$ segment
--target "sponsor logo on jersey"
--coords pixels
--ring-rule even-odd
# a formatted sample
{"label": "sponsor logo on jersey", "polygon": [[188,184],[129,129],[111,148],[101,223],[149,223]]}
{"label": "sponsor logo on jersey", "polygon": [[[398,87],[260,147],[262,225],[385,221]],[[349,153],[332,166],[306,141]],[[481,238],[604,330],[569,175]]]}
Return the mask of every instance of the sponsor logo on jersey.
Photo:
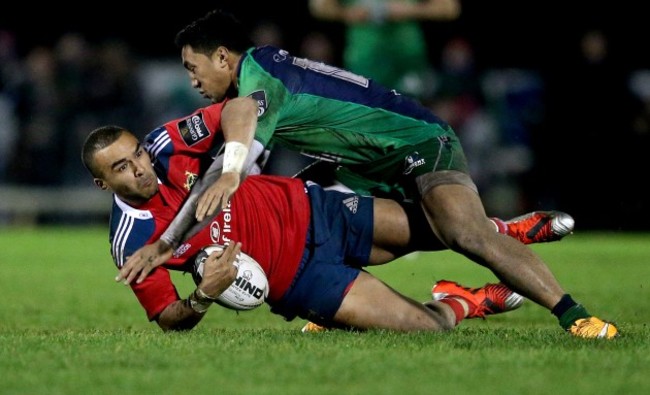
{"label": "sponsor logo on jersey", "polygon": [[225,209],[223,209],[220,215],[223,220],[223,226],[217,220],[213,221],[210,225],[210,238],[213,243],[220,244],[227,244],[230,240],[230,234],[232,230],[231,226],[232,216],[230,201]]}
{"label": "sponsor logo on jersey", "polygon": [[192,245],[189,243],[185,243],[181,245],[174,251],[173,256],[175,258],[177,258],[181,256],[190,249]]}
{"label": "sponsor logo on jersey", "polygon": [[220,226],[218,222],[217,221],[213,221],[210,225],[210,237],[212,242],[215,243],[219,243],[219,237],[221,233]]}
{"label": "sponsor logo on jersey", "polygon": [[226,207],[222,211],[223,220],[222,241],[220,244],[224,244],[230,241],[230,236],[229,234],[232,230],[231,225],[232,217],[231,206],[231,202],[229,201]]}
{"label": "sponsor logo on jersey", "polygon": [[288,51],[281,49],[277,52],[277,53],[273,55],[273,61],[277,63],[285,61],[286,59],[290,57]]}
{"label": "sponsor logo on jersey", "polygon": [[350,197],[343,200],[343,204],[345,204],[348,209],[354,214],[356,214],[358,206],[359,198],[360,197],[356,195],[351,197]]}
{"label": "sponsor logo on jersey", "polygon": [[202,113],[198,113],[193,115],[178,122],[177,126],[180,134],[183,140],[187,146],[191,146],[210,136],[210,132],[204,122]]}
{"label": "sponsor logo on jersey", "polygon": [[404,170],[403,174],[406,175],[410,174],[414,169],[425,164],[426,162],[424,158],[420,158],[420,156],[418,152],[413,152],[413,154],[406,156],[404,166],[405,170]]}
{"label": "sponsor logo on jersey", "polygon": [[189,192],[196,181],[198,177],[198,175],[194,173],[187,171],[185,171],[186,181],[183,186]]}
{"label": "sponsor logo on jersey", "polygon": [[258,107],[258,117],[262,116],[266,111],[268,107],[268,103],[266,97],[265,91],[261,90],[262,91],[257,91],[250,93],[252,94],[247,95],[255,100],[256,100]]}

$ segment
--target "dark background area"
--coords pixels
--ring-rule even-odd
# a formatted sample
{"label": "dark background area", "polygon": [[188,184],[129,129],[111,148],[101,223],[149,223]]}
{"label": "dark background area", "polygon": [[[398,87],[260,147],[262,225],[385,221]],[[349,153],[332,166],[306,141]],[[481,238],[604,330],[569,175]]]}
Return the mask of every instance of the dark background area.
{"label": "dark background area", "polygon": [[[535,167],[521,182],[532,197],[529,209],[557,208],[571,213],[582,228],[634,230],[650,230],[650,201],[644,182],[649,169],[649,135],[632,132],[633,116],[642,110],[643,103],[635,102],[626,91],[626,79],[631,71],[650,68],[650,53],[645,45],[650,29],[642,2],[622,2],[618,4],[585,1],[553,2],[535,1],[463,1],[463,15],[458,21],[443,23],[424,23],[432,60],[438,62],[442,46],[452,36],[463,36],[473,45],[478,69],[507,68],[533,69],[544,77],[545,85],[545,119],[532,130],[532,145],[535,151]],[[302,36],[313,30],[325,31],[340,50],[343,44],[343,25],[316,21],[308,13],[306,1],[239,1],[190,2],[185,5],[178,3],[153,7],[135,3],[97,2],[73,6],[55,2],[38,5],[25,2],[13,5],[0,14],[0,29],[15,31],[19,53],[24,54],[37,45],[52,45],[65,32],[82,32],[90,41],[99,42],[113,38],[126,39],[136,57],[178,59],[180,55],[173,42],[176,31],[214,7],[232,9],[244,23],[254,25],[267,19],[282,26],[287,50],[296,53]],[[609,40],[610,61],[603,67],[588,70],[581,62],[578,49],[580,36],[588,29],[598,29],[606,33]]]}
{"label": "dark background area", "polygon": [[[551,66],[566,62],[562,58],[571,52],[571,44],[584,29],[592,27],[602,28],[610,35],[620,60],[633,67],[648,65],[650,54],[642,44],[650,30],[642,2],[622,2],[618,4],[582,1],[509,1],[463,1],[463,14],[458,21],[440,24],[425,23],[433,51],[450,34],[462,34],[473,42],[483,66],[502,67],[530,67]],[[174,34],[192,20],[213,8],[224,8],[232,10],[245,22],[252,24],[267,19],[280,23],[287,33],[286,38],[291,51],[305,32],[315,29],[329,30],[334,38],[340,39],[340,28],[333,24],[316,21],[309,16],[306,0],[289,0],[278,2],[250,0],[195,1],[185,6],[176,2],[166,6],[151,7],[130,2],[87,2],[74,6],[59,2],[36,4],[29,2],[14,3],[0,14],[0,27],[18,32],[20,48],[26,49],[35,44],[52,44],[63,32],[80,31],[92,39],[99,41],[113,37],[126,38],[141,56],[179,56],[173,42]]]}

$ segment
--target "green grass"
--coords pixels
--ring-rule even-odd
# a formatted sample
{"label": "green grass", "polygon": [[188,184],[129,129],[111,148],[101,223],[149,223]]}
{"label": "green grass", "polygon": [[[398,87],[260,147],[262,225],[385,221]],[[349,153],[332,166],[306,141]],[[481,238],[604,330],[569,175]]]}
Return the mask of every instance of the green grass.
{"label": "green grass", "polygon": [[[187,333],[164,334],[148,320],[129,288],[112,281],[116,272],[110,257],[106,229],[95,228],[0,228],[0,289],[4,298],[0,310],[0,394],[447,394],[650,394],[650,268],[650,234],[578,233],[559,243],[532,246],[547,262],[567,291],[596,315],[617,322],[623,335],[615,341],[590,341],[574,338],[562,332],[552,314],[528,301],[517,311],[483,320],[466,320],[453,332],[400,334],[378,331],[360,334],[339,331],[317,334],[303,334],[298,331],[305,321],[287,322],[270,313],[267,306],[240,314],[215,306],[196,329]],[[372,271],[397,289],[419,300],[428,299],[431,285],[437,279],[452,279],[474,286],[495,280],[490,272],[450,252],[412,255]],[[190,276],[175,275],[182,296],[194,288]]]}

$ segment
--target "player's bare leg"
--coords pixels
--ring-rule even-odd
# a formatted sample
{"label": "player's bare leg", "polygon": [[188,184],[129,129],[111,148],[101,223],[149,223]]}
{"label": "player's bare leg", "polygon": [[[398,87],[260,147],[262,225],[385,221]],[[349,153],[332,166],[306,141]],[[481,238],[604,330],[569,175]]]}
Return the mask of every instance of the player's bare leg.
{"label": "player's bare leg", "polygon": [[419,228],[414,219],[408,217],[415,215],[422,215],[418,207],[418,213],[407,213],[402,205],[395,201],[389,199],[375,198],[373,208],[374,225],[373,228],[373,246],[369,260],[368,265],[374,265],[383,264],[415,251],[435,251],[446,250],[447,247],[433,236],[428,240],[426,245],[414,245],[411,239],[413,233],[419,232],[420,234],[430,232],[426,223],[422,221],[416,222],[425,224]]}
{"label": "player's bare leg", "polygon": [[380,280],[368,273],[361,272],[348,292],[334,318],[338,325],[359,329],[386,329],[400,331],[443,331],[452,329],[456,324],[456,317],[452,308],[441,302],[429,301],[430,307],[398,293]]}
{"label": "player's bare leg", "polygon": [[529,247],[510,237],[494,231],[494,225],[487,217],[478,194],[466,186],[455,184],[438,185],[428,190],[423,199],[424,208],[435,233],[449,248],[490,269],[500,280],[514,291],[551,310],[565,293],[545,263]]}

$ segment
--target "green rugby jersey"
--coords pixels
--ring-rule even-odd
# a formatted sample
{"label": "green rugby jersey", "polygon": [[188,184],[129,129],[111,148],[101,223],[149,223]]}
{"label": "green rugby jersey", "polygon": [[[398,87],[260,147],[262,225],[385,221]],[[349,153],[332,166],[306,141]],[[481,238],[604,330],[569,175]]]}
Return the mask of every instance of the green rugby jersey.
{"label": "green rugby jersey", "polygon": [[[414,99],[382,86],[369,79],[326,64],[292,56],[284,50],[269,46],[249,49],[242,57],[238,73],[238,96],[253,96],[258,102],[258,125],[255,138],[270,149],[273,143],[281,144],[304,155],[344,165],[364,177],[391,185],[398,183],[401,175],[407,175],[423,164],[429,172],[436,161],[440,144],[453,144],[456,151],[462,153],[455,134],[451,127]],[[423,150],[426,145],[429,152],[417,152]]]}

